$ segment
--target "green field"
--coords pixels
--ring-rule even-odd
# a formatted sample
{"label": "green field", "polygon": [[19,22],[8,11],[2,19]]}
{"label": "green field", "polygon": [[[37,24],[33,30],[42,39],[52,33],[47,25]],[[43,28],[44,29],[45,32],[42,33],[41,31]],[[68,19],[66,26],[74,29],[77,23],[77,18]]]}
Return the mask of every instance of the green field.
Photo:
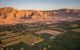
{"label": "green field", "polygon": [[[23,38],[26,34],[28,38],[26,39],[31,39],[26,41],[29,41],[28,44],[23,42],[18,43],[14,44],[4,47],[3,48],[4,50],[8,49],[9,50],[13,49],[14,50],[80,50],[80,30],[79,32],[80,26],[80,21],[75,21],[73,22],[63,22],[52,24],[24,24],[10,25],[1,25],[0,28],[0,45],[2,43],[1,40],[2,36],[4,38],[2,34],[4,34],[4,32],[9,34],[10,35],[15,34],[13,35],[17,34],[21,34],[24,36],[22,37],[21,37],[23,40],[21,41],[24,41],[24,39]],[[57,31],[62,33],[56,36],[52,35],[49,34],[49,32],[45,32],[41,34],[36,34],[36,32],[40,32],[38,31],[43,30],[44,32],[45,28],[47,30]],[[31,44],[36,42],[37,41],[33,39],[38,39],[39,38],[44,40],[33,45],[31,45]],[[34,40],[33,42],[31,41]],[[31,42],[33,43],[30,43]]]}

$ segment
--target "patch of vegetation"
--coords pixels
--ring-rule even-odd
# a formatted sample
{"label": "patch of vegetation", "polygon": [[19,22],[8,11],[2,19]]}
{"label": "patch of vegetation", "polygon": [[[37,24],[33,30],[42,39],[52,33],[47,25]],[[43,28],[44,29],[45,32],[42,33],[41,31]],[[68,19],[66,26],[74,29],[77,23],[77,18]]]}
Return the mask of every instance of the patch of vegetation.
{"label": "patch of vegetation", "polygon": [[78,32],[67,32],[55,38],[53,45],[55,45],[51,48],[49,49],[52,50],[80,50],[80,33]]}

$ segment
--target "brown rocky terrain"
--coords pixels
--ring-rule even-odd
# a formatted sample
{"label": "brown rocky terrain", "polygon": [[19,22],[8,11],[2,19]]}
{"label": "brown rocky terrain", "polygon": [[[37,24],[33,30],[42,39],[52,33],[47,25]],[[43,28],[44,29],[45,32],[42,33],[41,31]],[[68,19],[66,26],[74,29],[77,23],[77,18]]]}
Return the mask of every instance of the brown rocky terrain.
{"label": "brown rocky terrain", "polygon": [[80,20],[80,10],[75,10],[77,9],[73,10],[75,9],[66,9],[52,10],[47,11],[33,10],[19,10],[9,7],[3,7],[5,8],[0,8],[0,25],[3,24],[11,24],[24,23],[33,23],[37,22],[44,23],[53,23],[61,21],[66,21],[64,20],[71,21],[76,20]]}

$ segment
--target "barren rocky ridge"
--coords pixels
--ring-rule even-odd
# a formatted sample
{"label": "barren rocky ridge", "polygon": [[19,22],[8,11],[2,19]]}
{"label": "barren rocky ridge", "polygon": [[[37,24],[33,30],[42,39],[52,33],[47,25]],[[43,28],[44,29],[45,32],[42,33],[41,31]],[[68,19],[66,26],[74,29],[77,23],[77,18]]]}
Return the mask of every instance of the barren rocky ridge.
{"label": "barren rocky ridge", "polygon": [[0,8],[0,24],[11,24],[24,23],[34,23],[38,22],[43,23],[55,23],[61,21],[69,21],[80,20],[80,10],[78,9],[66,9],[52,10],[41,11],[39,10],[20,10],[10,7],[3,7],[5,8]]}

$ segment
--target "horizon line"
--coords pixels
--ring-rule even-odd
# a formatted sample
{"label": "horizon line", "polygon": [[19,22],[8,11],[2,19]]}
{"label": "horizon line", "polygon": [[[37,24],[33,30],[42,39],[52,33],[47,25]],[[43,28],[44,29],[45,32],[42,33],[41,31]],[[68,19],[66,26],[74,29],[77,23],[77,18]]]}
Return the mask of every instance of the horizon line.
{"label": "horizon line", "polygon": [[[19,10],[43,10],[43,9],[30,9],[25,8],[25,9],[16,8],[16,7],[4,6],[5,7],[0,7],[1,8],[8,8],[8,7]],[[54,9],[44,9],[45,12],[45,10],[54,10],[65,9],[71,9],[80,10],[80,8],[58,8]]]}

